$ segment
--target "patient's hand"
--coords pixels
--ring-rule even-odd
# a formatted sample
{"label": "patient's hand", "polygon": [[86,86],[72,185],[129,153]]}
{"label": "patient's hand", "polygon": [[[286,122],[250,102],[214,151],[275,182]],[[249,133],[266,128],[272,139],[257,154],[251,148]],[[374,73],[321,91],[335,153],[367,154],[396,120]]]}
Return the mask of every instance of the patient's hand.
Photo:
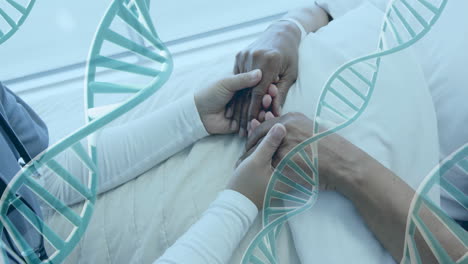
{"label": "patient's hand", "polygon": [[[281,108],[286,98],[288,91],[297,78],[298,72],[298,50],[301,34],[298,28],[294,25],[287,21],[280,21],[269,27],[257,40],[244,50],[237,54],[234,72],[239,73],[246,72],[255,69],[261,69],[263,73],[262,81],[251,90],[241,92],[237,94],[232,104],[233,119],[239,122],[241,127],[240,132],[241,136],[245,136],[248,129],[247,125],[251,120],[256,119],[263,121],[266,112],[270,110],[276,116],[281,115]],[[277,88],[274,99],[268,104],[262,102],[269,89],[271,84],[276,84]],[[259,116],[263,109],[263,116]]]}
{"label": "patient's hand", "polygon": [[258,125],[254,124],[246,145],[246,152],[241,159],[241,160],[250,154],[262,140],[270,128],[274,125],[278,123],[282,124],[286,127],[288,134],[280,148],[273,158],[273,166],[276,167],[283,157],[296,146],[313,135],[313,121],[309,119],[304,115],[300,113],[289,113],[280,117],[267,120],[263,123]]}
{"label": "patient's hand", "polygon": [[233,97],[235,93],[246,88],[252,87],[258,84],[262,77],[262,72],[259,70],[255,70],[250,72],[236,75],[225,78],[203,89],[196,91],[195,96],[195,103],[202,121],[208,133],[213,134],[226,134],[239,132],[239,123],[235,120],[226,117],[226,106]]}
{"label": "patient's hand", "polygon": [[[327,190],[335,190],[345,188],[344,184],[346,181],[345,176],[360,174],[356,170],[362,169],[361,162],[364,152],[354,145],[339,135],[335,133],[319,140],[318,145],[319,170],[320,176],[320,188]],[[241,161],[250,155],[255,149],[272,126],[279,123],[284,125],[288,132],[282,144],[273,158],[273,165],[275,168],[287,154],[296,146],[313,136],[313,121],[308,118],[304,115],[299,113],[289,113],[279,118],[270,119],[261,124],[256,123],[246,145],[246,152],[240,160]],[[307,172],[307,165],[298,163]],[[308,155],[313,155],[310,151]]]}
{"label": "patient's hand", "polygon": [[286,135],[286,129],[282,124],[277,124],[270,129],[262,142],[258,146],[236,169],[233,176],[230,180],[227,186],[227,189],[232,189],[242,194],[251,200],[259,209],[262,208],[264,196],[268,183],[273,172],[272,162],[272,158]]}

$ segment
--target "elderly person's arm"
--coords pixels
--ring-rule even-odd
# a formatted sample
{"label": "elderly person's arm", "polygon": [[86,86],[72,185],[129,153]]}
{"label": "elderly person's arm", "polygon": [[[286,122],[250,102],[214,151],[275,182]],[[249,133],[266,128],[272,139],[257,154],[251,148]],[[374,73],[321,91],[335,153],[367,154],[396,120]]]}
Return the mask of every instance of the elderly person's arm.
{"label": "elderly person's arm", "polygon": [[[399,261],[402,257],[405,238],[406,227],[410,205],[416,192],[396,175],[359,148],[335,133],[320,140],[318,144],[320,181],[321,189],[339,192],[349,199],[355,206],[366,223],[384,247],[388,250],[395,260]],[[313,121],[301,114],[293,113],[282,117],[269,120],[255,128],[247,143],[247,149],[253,151],[255,146],[272,126],[278,123],[283,124],[286,128],[288,133],[272,164],[277,164],[296,146],[312,136]],[[435,216],[427,210],[423,210],[421,216],[423,220],[435,234],[436,237],[455,262],[467,254],[467,250]],[[418,232],[415,239],[423,263],[433,263],[437,262],[421,236]],[[245,156],[249,155],[248,151]]]}

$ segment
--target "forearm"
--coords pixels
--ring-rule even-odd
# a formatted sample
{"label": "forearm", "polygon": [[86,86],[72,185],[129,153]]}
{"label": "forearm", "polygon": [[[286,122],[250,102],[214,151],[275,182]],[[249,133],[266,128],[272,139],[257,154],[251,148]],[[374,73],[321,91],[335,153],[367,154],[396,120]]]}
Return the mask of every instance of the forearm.
{"label": "forearm", "polygon": [[[313,6],[296,9],[289,12],[282,19],[293,19],[300,23],[303,27],[306,33],[314,32],[322,27],[326,26],[329,22],[328,15],[325,10],[314,4]],[[269,33],[275,34],[277,38],[286,38],[294,40],[298,47],[301,40],[301,31],[296,24],[290,21],[286,20],[281,20],[272,24],[267,30],[268,34]]]}
{"label": "forearm", "polygon": [[221,193],[217,199],[196,223],[172,246],[154,263],[157,264],[169,263],[174,264],[191,263],[195,264],[202,263],[228,263],[231,256],[257,216],[258,210],[252,202],[239,193],[228,190]]}
{"label": "forearm", "polygon": [[144,116],[126,123],[120,126],[105,129],[98,135],[97,146],[98,151],[100,174],[100,191],[106,191],[113,188],[134,178],[141,174],[202,138],[208,135],[199,117],[194,101],[193,94],[188,94],[182,98],[156,111],[148,113]]}
{"label": "forearm", "polygon": [[[336,190],[342,193],[351,200],[369,227],[382,244],[391,254],[395,260],[400,261],[402,257],[405,240],[406,226],[411,202],[415,194],[413,189],[397,176],[378,162],[366,154],[361,152],[353,164],[360,164],[350,169],[341,171],[343,181]],[[453,259],[458,260],[465,252],[464,247],[456,241],[448,229],[436,219],[434,215],[427,210],[423,210],[421,216],[423,220],[435,234],[438,239]],[[437,263],[419,232],[417,232],[415,237],[417,246],[423,263]]]}
{"label": "forearm", "polygon": [[[95,142],[97,146],[99,174],[98,181],[98,193],[106,192],[135,178],[208,134],[207,133],[198,115],[192,93],[162,108],[120,125],[106,128],[97,134]],[[74,204],[82,201],[83,197],[71,190],[70,186],[52,177],[46,177],[46,185],[49,191],[68,204]],[[82,182],[87,182],[88,172],[81,162],[77,161],[75,155],[66,151],[65,155],[61,155],[58,160],[68,171]]]}
{"label": "forearm", "polygon": [[321,28],[327,25],[330,21],[330,17],[326,11],[317,5],[315,3],[314,5],[293,10],[288,13],[284,18],[290,18],[294,19],[300,23],[305,29],[306,33],[315,32]]}

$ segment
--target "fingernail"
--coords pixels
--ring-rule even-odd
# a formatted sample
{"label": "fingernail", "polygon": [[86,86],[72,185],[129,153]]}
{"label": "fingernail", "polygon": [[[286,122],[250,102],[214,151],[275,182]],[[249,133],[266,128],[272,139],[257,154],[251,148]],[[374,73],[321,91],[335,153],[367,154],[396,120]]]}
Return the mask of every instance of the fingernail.
{"label": "fingernail", "polygon": [[257,70],[252,71],[252,79],[257,80],[261,78],[261,70],[259,69],[255,69]]}
{"label": "fingernail", "polygon": [[278,89],[277,86],[273,85],[272,85],[269,90],[269,92],[272,97],[276,97],[278,93]]}
{"label": "fingernail", "polygon": [[227,109],[226,116],[228,118],[232,118],[234,113],[233,108],[234,107],[230,107]]}
{"label": "fingernail", "polygon": [[231,123],[231,129],[232,131],[236,131],[237,129],[237,121],[235,120],[234,119]]}
{"label": "fingernail", "polygon": [[245,137],[246,133],[244,128],[240,128],[239,132],[239,136],[241,137]]}
{"label": "fingernail", "polygon": [[262,100],[262,103],[263,107],[267,109],[270,108],[272,101],[272,97],[268,94],[264,96]]}
{"label": "fingernail", "polygon": [[276,124],[272,129],[272,137],[278,140],[284,138],[286,131],[282,125]]}
{"label": "fingernail", "polygon": [[265,116],[265,120],[275,119],[274,118],[276,117],[271,113],[273,112],[267,112]]}
{"label": "fingernail", "polygon": [[262,110],[259,115],[259,121],[262,122],[266,119],[265,118],[266,112]]}

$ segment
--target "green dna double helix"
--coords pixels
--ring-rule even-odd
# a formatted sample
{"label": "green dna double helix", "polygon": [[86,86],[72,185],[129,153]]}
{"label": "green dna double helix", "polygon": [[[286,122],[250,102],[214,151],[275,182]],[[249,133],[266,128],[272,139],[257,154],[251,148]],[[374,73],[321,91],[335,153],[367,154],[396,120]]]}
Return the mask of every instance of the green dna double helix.
{"label": "green dna double helix", "polygon": [[[135,107],[161,88],[171,75],[173,63],[170,53],[158,36],[149,14],[148,0],[113,0],[100,24],[94,39],[87,64],[85,88],[87,124],[72,134],[46,150],[26,166],[8,185],[0,200],[0,231],[4,227],[22,256],[16,256],[15,252],[1,241],[4,257],[7,252],[22,264],[22,258],[28,263],[62,263],[77,245],[86,230],[91,218],[96,200],[97,180],[99,176],[95,137],[97,131]],[[37,199],[45,204],[73,227],[65,238],[54,230],[54,226],[50,226],[18,197],[19,189],[26,189],[32,191]],[[43,237],[55,251],[48,253],[48,260],[41,260],[7,215],[11,208],[16,209]],[[69,186],[84,199],[81,209],[73,208],[49,192],[40,182],[41,171],[46,171]],[[82,182],[56,160],[58,156],[70,150],[89,173],[87,183]],[[129,73],[149,78],[146,83],[122,85],[121,83],[100,80],[102,75],[108,76],[109,72],[118,74]],[[104,55],[109,45],[116,45],[133,56],[146,58],[156,63],[143,65],[141,60],[126,62],[114,57]],[[118,103],[110,105],[96,105],[96,97],[103,94],[113,94],[128,95]],[[127,36],[129,32],[142,38],[145,43],[138,43]],[[81,144],[88,139],[88,150]],[[97,74],[101,69],[106,74]]]}
{"label": "green dna double helix", "polygon": [[15,0],[1,0],[0,2],[4,2],[4,8],[0,7],[0,21],[5,23],[0,23],[0,45],[7,41],[11,36],[17,32],[19,28],[24,22],[30,13],[35,3],[35,0],[28,0],[26,4],[19,3]]}
{"label": "green dna double helix", "polygon": [[329,78],[322,91],[316,110],[314,121],[313,136],[297,146],[287,154],[275,169],[268,185],[264,200],[262,221],[263,227],[251,243],[246,251],[242,260],[242,264],[253,263],[278,263],[276,248],[276,240],[284,223],[293,217],[311,208],[316,202],[319,190],[319,179],[317,143],[320,139],[337,132],[355,121],[366,109],[374,92],[380,68],[382,57],[396,53],[411,46],[427,34],[440,17],[446,5],[449,0],[393,0],[389,4],[385,14],[377,49],[375,53],[353,60],[343,65]]}
{"label": "green dna double helix", "polygon": [[[444,160],[424,181],[416,192],[410,207],[405,238],[405,244],[402,264],[413,263],[421,264],[422,262],[415,238],[416,230],[418,230],[425,242],[429,247],[439,263],[450,263],[459,264],[468,263],[468,232],[451,218],[439,207],[429,197],[432,190],[443,190],[461,207],[468,211],[468,195],[458,188],[448,176],[454,173],[468,178],[468,143],[452,155]],[[453,233],[454,239],[458,239],[467,251],[459,260],[453,260],[447,252],[443,245],[438,241],[434,228],[427,224],[423,218],[421,213],[424,208],[428,209],[449,232]]]}

